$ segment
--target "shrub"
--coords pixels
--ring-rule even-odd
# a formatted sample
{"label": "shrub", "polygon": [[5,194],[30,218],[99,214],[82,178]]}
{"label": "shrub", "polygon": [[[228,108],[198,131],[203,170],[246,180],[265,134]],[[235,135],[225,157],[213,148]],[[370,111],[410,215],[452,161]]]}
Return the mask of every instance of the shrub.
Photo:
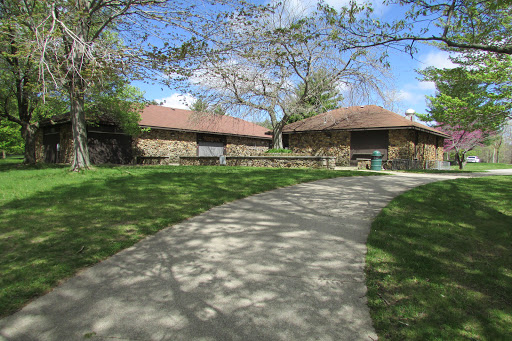
{"label": "shrub", "polygon": [[267,153],[273,153],[273,154],[277,153],[281,154],[292,153],[292,151],[288,149],[270,149],[265,152]]}

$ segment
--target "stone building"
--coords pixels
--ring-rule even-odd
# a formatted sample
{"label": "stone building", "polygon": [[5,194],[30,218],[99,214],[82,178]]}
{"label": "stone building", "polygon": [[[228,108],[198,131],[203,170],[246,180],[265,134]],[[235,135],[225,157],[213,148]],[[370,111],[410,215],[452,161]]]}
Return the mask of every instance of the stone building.
{"label": "stone building", "polygon": [[358,160],[370,159],[372,152],[378,150],[383,154],[383,162],[398,159],[421,160],[435,160],[442,161],[444,152],[443,146],[444,140],[448,135],[429,127],[399,115],[376,105],[367,105],[342,108],[331,111],[300,121],[285,126],[283,130],[284,145],[297,154],[332,156],[336,157],[336,165],[357,165]]}
{"label": "stone building", "polygon": [[[106,116],[102,116],[94,121],[87,121],[87,132],[90,160],[92,164],[103,164],[107,163],[116,164],[128,164],[132,162],[133,158],[132,137],[124,133],[114,121]],[[70,119],[69,115],[60,115],[42,121],[36,135],[36,162],[55,163],[71,163],[73,158],[73,140]]]}
{"label": "stone building", "polygon": [[165,164],[178,162],[180,156],[218,156],[222,155],[237,156],[261,155],[270,148],[271,136],[267,134],[268,129],[241,119],[223,115],[214,115],[153,105],[148,105],[141,114],[142,118],[139,124],[143,128],[150,128],[134,140],[134,148],[138,164]]}
{"label": "stone building", "polygon": [[[88,141],[91,163],[96,164],[108,163],[119,164],[127,164],[136,162],[140,164],[160,164],[179,163],[179,156],[218,156],[223,155],[238,156],[261,155],[269,148],[271,141],[271,136],[267,134],[268,129],[244,120],[228,116],[197,113],[189,110],[177,109],[154,105],[148,105],[141,113],[141,120],[138,124],[144,129],[142,134],[134,138],[124,133],[116,123],[111,120],[101,118],[93,124],[88,124],[87,129]],[[69,115],[62,115],[42,122],[37,133],[36,156],[38,162],[57,163],[72,163],[73,147],[71,126]]]}

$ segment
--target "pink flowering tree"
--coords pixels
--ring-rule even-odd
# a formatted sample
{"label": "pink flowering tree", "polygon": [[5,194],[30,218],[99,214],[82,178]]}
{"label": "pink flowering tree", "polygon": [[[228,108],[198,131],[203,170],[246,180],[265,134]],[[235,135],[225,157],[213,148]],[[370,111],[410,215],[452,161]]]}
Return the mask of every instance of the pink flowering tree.
{"label": "pink flowering tree", "polygon": [[451,136],[450,138],[445,140],[444,148],[446,152],[455,151],[455,159],[458,163],[459,169],[463,169],[467,152],[479,146],[482,146],[484,141],[490,134],[479,129],[472,130],[470,129],[464,129],[460,126],[452,126],[445,124],[438,127],[437,129]]}

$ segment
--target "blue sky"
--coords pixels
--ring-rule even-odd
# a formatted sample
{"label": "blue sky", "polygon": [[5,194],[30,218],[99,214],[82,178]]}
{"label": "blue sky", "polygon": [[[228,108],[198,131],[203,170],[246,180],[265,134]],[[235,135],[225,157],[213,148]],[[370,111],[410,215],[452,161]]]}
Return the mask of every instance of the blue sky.
{"label": "blue sky", "polygon": [[[401,114],[403,114],[409,107],[420,113],[424,113],[426,109],[425,95],[434,95],[435,90],[432,83],[421,82],[417,79],[419,76],[415,70],[431,66],[442,68],[454,65],[448,60],[448,53],[444,52],[433,46],[427,45],[418,45],[419,52],[413,58],[409,55],[398,52],[390,52],[390,63],[393,76],[391,90],[393,90],[395,101],[387,108]],[[165,106],[177,108],[187,108],[186,103],[194,102],[194,98],[190,95],[181,93],[175,89],[171,88],[166,88],[160,85],[151,85],[140,82],[134,82],[133,84],[145,92],[145,98],[149,100],[156,100],[159,102],[165,102]],[[400,15],[404,12],[402,8],[388,8],[380,4],[380,1],[374,1],[375,13],[381,17],[395,17]],[[312,1],[293,0],[289,0],[293,6],[305,8],[313,3]],[[348,0],[326,0],[327,3],[335,8],[348,3]],[[363,104],[372,104],[370,103],[360,103]]]}

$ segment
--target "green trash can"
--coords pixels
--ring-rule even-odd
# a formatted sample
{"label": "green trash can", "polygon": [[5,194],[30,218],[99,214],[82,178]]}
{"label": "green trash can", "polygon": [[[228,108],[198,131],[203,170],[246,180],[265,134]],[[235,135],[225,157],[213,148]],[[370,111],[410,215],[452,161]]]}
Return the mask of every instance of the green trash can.
{"label": "green trash can", "polygon": [[382,170],[382,155],[379,151],[375,151],[372,153],[371,160],[371,170],[380,171]]}

